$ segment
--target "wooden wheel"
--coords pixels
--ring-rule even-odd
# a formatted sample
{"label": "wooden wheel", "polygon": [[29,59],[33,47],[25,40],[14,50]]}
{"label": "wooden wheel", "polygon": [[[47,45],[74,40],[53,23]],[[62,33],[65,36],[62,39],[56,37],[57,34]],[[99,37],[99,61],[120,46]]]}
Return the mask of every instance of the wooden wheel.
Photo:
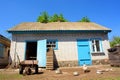
{"label": "wooden wheel", "polygon": [[35,68],[35,72],[37,75],[38,71],[38,65],[36,65]]}
{"label": "wooden wheel", "polygon": [[19,74],[23,74],[23,67],[21,65],[19,68]]}

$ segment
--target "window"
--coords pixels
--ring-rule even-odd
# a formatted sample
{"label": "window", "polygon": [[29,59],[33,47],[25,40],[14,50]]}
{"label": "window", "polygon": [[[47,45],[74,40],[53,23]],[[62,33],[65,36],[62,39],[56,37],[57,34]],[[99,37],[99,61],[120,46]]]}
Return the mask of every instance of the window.
{"label": "window", "polygon": [[57,40],[48,40],[47,43],[47,48],[52,48],[56,50],[57,48],[58,50],[58,44]]}
{"label": "window", "polygon": [[102,52],[101,47],[101,41],[98,39],[93,39],[92,41],[91,39],[92,47],[92,52]]}
{"label": "window", "polygon": [[0,57],[3,57],[4,53],[4,50],[5,48],[3,44],[0,44]]}

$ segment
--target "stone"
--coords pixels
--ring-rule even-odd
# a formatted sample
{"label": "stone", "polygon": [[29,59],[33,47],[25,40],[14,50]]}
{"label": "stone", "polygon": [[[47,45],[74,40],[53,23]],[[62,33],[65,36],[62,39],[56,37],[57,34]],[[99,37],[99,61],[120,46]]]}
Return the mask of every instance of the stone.
{"label": "stone", "polygon": [[57,74],[62,74],[62,71],[59,69],[58,69],[54,72]]}
{"label": "stone", "polygon": [[103,74],[103,71],[101,70],[97,70],[96,73],[99,74]]}
{"label": "stone", "polygon": [[78,76],[80,74],[76,71],[74,72],[73,73],[74,76]]}

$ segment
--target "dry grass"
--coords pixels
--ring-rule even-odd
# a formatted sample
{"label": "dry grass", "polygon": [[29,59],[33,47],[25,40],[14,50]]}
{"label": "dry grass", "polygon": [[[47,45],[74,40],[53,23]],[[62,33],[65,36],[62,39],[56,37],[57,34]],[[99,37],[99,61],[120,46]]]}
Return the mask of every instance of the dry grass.
{"label": "dry grass", "polygon": [[[91,70],[89,73],[84,73],[81,67],[64,68],[59,68],[62,70],[62,74],[56,74],[55,71],[49,71],[45,70],[39,71],[39,74],[28,75],[26,76],[20,75],[19,76],[18,71],[12,70],[6,71],[8,70],[4,71],[0,71],[0,80],[120,80],[120,67],[116,67],[104,66],[93,66],[88,68]],[[96,74],[96,70],[101,69],[106,69],[108,68],[112,68],[112,71],[104,72],[102,73],[104,74]],[[75,71],[79,72],[80,75],[78,76],[73,76],[73,72]]]}

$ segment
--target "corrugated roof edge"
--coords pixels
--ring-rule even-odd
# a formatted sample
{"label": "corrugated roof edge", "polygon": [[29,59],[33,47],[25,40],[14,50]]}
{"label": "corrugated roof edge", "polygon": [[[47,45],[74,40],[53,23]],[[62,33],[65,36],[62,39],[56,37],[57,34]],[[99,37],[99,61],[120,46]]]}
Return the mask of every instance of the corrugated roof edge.
{"label": "corrugated roof edge", "polygon": [[[44,32],[49,31],[104,31],[111,32],[112,30],[103,26],[100,25],[93,22],[89,22],[94,24],[100,26],[104,28],[106,28],[106,30],[14,30],[14,28],[22,24],[31,23],[40,23],[38,22],[25,22],[23,23],[22,23],[16,26],[11,28],[12,29],[6,30],[10,33],[19,31],[17,32],[31,32],[35,31],[33,32],[37,31],[35,32],[46,31]],[[78,22],[66,22],[69,23],[80,23]],[[50,22],[53,23],[59,23],[57,22]],[[67,23],[65,22],[60,22],[63,23]],[[40,24],[44,24],[46,23],[42,23]],[[82,23],[84,23],[83,21]],[[48,24],[47,22],[46,24]]]}
{"label": "corrugated roof edge", "polygon": [[24,30],[22,31],[7,31],[10,33],[20,33],[18,34],[25,33],[61,33],[59,32],[66,33],[72,33],[85,32],[102,32],[107,33],[112,31],[110,30],[27,30],[29,31]]}

